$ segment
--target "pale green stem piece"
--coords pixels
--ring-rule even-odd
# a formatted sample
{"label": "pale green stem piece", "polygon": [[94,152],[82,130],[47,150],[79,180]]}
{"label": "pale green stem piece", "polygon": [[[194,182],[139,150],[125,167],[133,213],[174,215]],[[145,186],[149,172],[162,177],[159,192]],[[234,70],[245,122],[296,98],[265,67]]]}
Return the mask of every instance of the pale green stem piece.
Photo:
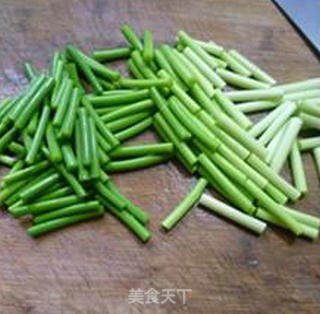
{"label": "pale green stem piece", "polygon": [[318,147],[313,150],[313,151],[315,162],[319,177],[320,177],[320,147]]}
{"label": "pale green stem piece", "polygon": [[298,236],[302,233],[302,229],[299,223],[289,214],[283,210],[281,205],[276,202],[262,190],[250,180],[247,180],[244,187],[248,190],[248,192],[255,196],[258,202],[258,205],[262,207],[267,209],[267,211],[281,220],[294,234]]}
{"label": "pale green stem piece", "polygon": [[256,80],[246,77],[243,76],[224,69],[218,68],[216,72],[224,81],[233,86],[234,86],[246,89],[262,89],[270,87],[270,85]]}
{"label": "pale green stem piece", "polygon": [[217,68],[219,64],[199,45],[188,35],[183,31],[178,31],[177,36],[178,34],[179,41],[184,45],[188,46],[209,66],[213,69],[215,69]]}
{"label": "pale green stem piece", "polygon": [[258,141],[260,143],[263,145],[267,145],[281,128],[288,120],[294,113],[296,111],[297,107],[295,103],[288,102],[285,108],[276,118],[272,123],[261,136]]}
{"label": "pale green stem piece", "polygon": [[227,146],[237,155],[242,159],[246,159],[250,154],[250,151],[241,144],[231,136],[219,127],[218,126],[216,122],[204,111],[202,109],[197,115],[197,116],[211,131],[217,138],[218,139]]}
{"label": "pale green stem piece", "polygon": [[284,164],[287,159],[293,144],[296,139],[299,132],[302,126],[302,120],[296,117],[294,117],[289,120],[288,125],[284,133],[279,146],[278,147],[277,151],[275,153],[273,158],[270,163],[270,167],[276,172],[279,173],[281,170]]}
{"label": "pale green stem piece", "polygon": [[[247,149],[252,152],[253,152],[263,159],[265,159],[267,152],[264,146],[259,144],[257,140],[250,135],[246,130],[244,130],[224,113],[221,109],[217,110],[212,102],[212,109],[215,112],[214,117],[219,127],[222,129],[244,146]],[[214,124],[214,120],[209,116],[207,118],[208,121],[212,120],[212,124]],[[218,127],[216,125],[213,129]]]}
{"label": "pale green stem piece", "polygon": [[320,78],[312,78],[314,79],[310,79],[296,82],[278,85],[277,87],[274,87],[274,89],[281,89],[286,93],[291,93],[309,90],[314,89],[319,89],[320,87]]}
{"label": "pale green stem piece", "polygon": [[257,79],[268,84],[273,85],[276,83],[276,80],[274,79],[268,74],[264,71],[262,70],[256,65],[250,61],[245,57],[241,54],[235,50],[230,50],[229,52],[231,56],[232,56],[240,62],[244,66],[253,73],[253,76]]}
{"label": "pale green stem piece", "polygon": [[237,73],[246,77],[248,77],[252,75],[252,72],[250,71],[244,66],[235,58],[229,53],[227,51],[223,51],[220,57],[220,58],[227,63],[227,67],[229,68],[236,73]]}
{"label": "pale green stem piece", "polygon": [[276,135],[269,143],[267,147],[268,155],[267,153],[266,162],[269,163],[271,161],[277,149],[283,135],[288,124],[287,122],[286,124],[282,126],[282,127]]}
{"label": "pale green stem piece", "polygon": [[249,118],[235,106],[233,102],[226,97],[222,91],[218,90],[216,90],[214,97],[226,113],[228,115],[240,126],[245,129],[246,129],[250,128],[253,124]]}
{"label": "pale green stem piece", "polygon": [[310,105],[320,106],[320,97],[318,98],[307,99],[303,101],[303,104]]}
{"label": "pale green stem piece", "polygon": [[178,83],[181,87],[185,87],[185,85],[178,76],[177,76],[172,67],[161,51],[158,49],[156,49],[155,52],[155,60],[161,69],[165,70],[168,74],[169,77],[171,78]]}
{"label": "pale green stem piece", "polygon": [[243,213],[232,207],[216,199],[205,194],[203,194],[200,200],[200,204],[201,204],[216,213],[231,220],[248,229],[260,235],[266,231],[267,225],[263,222],[248,215]]}
{"label": "pale green stem piece", "polygon": [[271,88],[269,89],[264,89],[248,90],[232,91],[226,92],[226,96],[230,98],[230,100],[235,101],[255,101],[268,100],[277,101],[281,100],[284,94],[284,92],[280,89]]}
{"label": "pale green stem piece", "polygon": [[288,93],[284,95],[284,100],[296,101],[301,100],[316,98],[320,97],[320,89],[312,89],[310,90],[306,90],[298,92]]}
{"label": "pale green stem piece", "polygon": [[157,87],[166,87],[171,85],[171,80],[170,78],[164,79],[135,79],[121,78],[117,83],[120,87],[125,88],[135,89],[136,88],[149,88],[154,86]]}
{"label": "pale green stem piece", "polygon": [[[195,113],[201,110],[201,107],[182,89],[177,83],[173,81],[171,88],[171,92],[187,107],[190,112]],[[168,74],[166,71],[162,70],[161,69],[158,73],[159,76],[164,78],[168,76]]]}
{"label": "pale green stem piece", "polygon": [[239,110],[244,113],[254,113],[263,111],[273,109],[278,106],[278,102],[277,101],[273,101],[263,100],[261,101],[254,101],[241,103],[235,106],[239,109],[237,110]]}
{"label": "pale green stem piece", "polygon": [[176,73],[180,78],[188,87],[192,87],[192,86],[196,81],[196,79],[192,72],[189,71],[181,61],[179,57],[175,54],[173,49],[167,45],[161,45],[161,50],[173,68]]}
{"label": "pale green stem piece", "polygon": [[212,55],[210,57],[218,64],[218,68],[225,68],[227,67],[227,63],[220,59]]}
{"label": "pale green stem piece", "polygon": [[287,105],[287,103],[284,103],[282,104],[271,112],[265,117],[252,127],[248,132],[248,133],[254,137],[257,137],[265,131],[279,115],[280,114],[284,111]]}
{"label": "pale green stem piece", "polygon": [[203,48],[206,52],[215,56],[220,57],[222,52],[224,51],[223,47],[219,45],[212,41],[206,42],[198,40],[194,40],[197,44]]}
{"label": "pale green stem piece", "polygon": [[239,157],[229,148],[225,145],[224,146],[223,144],[218,147],[218,151],[220,155],[227,160],[239,169],[244,173],[245,173],[246,177],[250,179],[263,189],[268,185],[268,180],[263,177],[263,173],[262,175],[252,168],[247,162],[243,160]]}
{"label": "pale green stem piece", "polygon": [[300,151],[305,151],[316,148],[320,146],[320,136],[316,136],[318,137],[312,137],[308,138],[298,139],[298,147]]}
{"label": "pale green stem piece", "polygon": [[307,183],[305,174],[303,166],[302,158],[299,150],[297,140],[296,140],[293,145],[290,154],[290,161],[292,172],[293,179],[295,187],[300,191],[302,195],[305,195],[308,191]]}
{"label": "pale green stem piece", "polygon": [[246,160],[251,166],[261,174],[271,183],[280,190],[293,201],[295,201],[300,198],[301,193],[297,190],[280,176],[272,169],[265,163],[255,155],[251,154]]}
{"label": "pale green stem piece", "polygon": [[[265,221],[269,223],[271,223],[277,226],[287,229],[287,228],[278,218],[259,207],[255,215],[256,217]],[[302,231],[302,235],[306,237],[310,238],[313,240],[317,239],[319,233],[318,229],[305,225],[301,223]]]}
{"label": "pale green stem piece", "polygon": [[183,53],[199,70],[215,87],[219,88],[223,88],[226,84],[214,71],[209,65],[200,58],[198,54],[194,52],[191,48],[187,47],[186,47],[183,52]]}
{"label": "pale green stem piece", "polygon": [[287,203],[288,199],[288,197],[282,192],[272,184],[268,183],[264,189],[264,190],[269,196],[273,198],[273,200],[282,205],[284,205]]}
{"label": "pale green stem piece", "polygon": [[299,116],[303,122],[303,128],[306,129],[313,129],[320,130],[320,118],[313,115],[312,115],[305,113],[300,113]]}
{"label": "pale green stem piece", "polygon": [[197,81],[202,88],[211,99],[212,95],[213,97],[214,91],[213,87],[211,83],[200,71],[185,55],[174,50],[175,54],[180,58],[181,62],[185,64],[185,65],[189,70],[195,76]]}
{"label": "pale green stem piece", "polygon": [[291,208],[282,206],[282,209],[288,213],[298,221],[301,223],[317,229],[319,229],[320,227],[320,219],[317,217],[307,214]]}
{"label": "pale green stem piece", "polygon": [[316,116],[319,118],[320,118],[320,101],[319,104],[310,102],[311,101],[304,100],[306,101],[301,101],[299,104],[299,109],[304,113],[305,113]]}

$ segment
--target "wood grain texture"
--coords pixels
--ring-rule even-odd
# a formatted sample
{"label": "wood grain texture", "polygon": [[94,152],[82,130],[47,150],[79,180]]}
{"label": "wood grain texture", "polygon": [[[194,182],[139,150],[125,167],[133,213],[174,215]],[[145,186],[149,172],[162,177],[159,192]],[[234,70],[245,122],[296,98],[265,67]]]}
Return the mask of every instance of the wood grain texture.
{"label": "wood grain texture", "polygon": [[[175,161],[142,171],[123,174],[114,178],[123,193],[150,213],[153,239],[144,246],[112,217],[72,227],[37,240],[29,239],[25,233],[27,222],[14,220],[4,212],[0,212],[0,314],[113,313],[320,313],[320,245],[303,239],[294,240],[289,234],[276,228],[270,228],[266,234],[259,238],[199,208],[194,208],[179,226],[167,235],[159,229],[159,223],[192,186],[193,181]],[[254,60],[281,82],[320,76],[319,63],[296,33],[269,0],[194,1],[190,0],[130,0],[68,0],[45,1],[41,0],[1,0],[0,5],[0,82],[1,98],[18,90],[25,81],[21,62],[30,59],[37,68],[47,67],[50,53],[71,41],[89,52],[94,47],[109,47],[125,44],[119,29],[121,22],[132,22],[139,30],[150,29],[154,31],[156,42],[171,42],[179,28],[200,39],[207,40],[212,39],[223,46],[237,49]],[[149,289],[182,288],[192,289],[192,295],[184,306],[178,298],[176,304],[128,305],[129,288]],[[314,214],[320,215],[320,194],[319,183],[311,157],[305,155],[310,194],[295,207]],[[149,141],[157,138],[149,131],[134,141]]]}

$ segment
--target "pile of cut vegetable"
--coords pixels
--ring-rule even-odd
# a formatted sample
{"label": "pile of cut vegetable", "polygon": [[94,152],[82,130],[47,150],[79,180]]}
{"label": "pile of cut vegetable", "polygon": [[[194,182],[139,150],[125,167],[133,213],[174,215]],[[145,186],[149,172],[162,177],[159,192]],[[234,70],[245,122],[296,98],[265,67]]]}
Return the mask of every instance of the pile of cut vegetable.
{"label": "pile of cut vegetable", "polygon": [[[0,201],[14,218],[29,216],[32,223],[26,234],[35,237],[80,222],[102,217],[105,212],[110,212],[132,231],[144,243],[152,236],[147,227],[149,215],[121,194],[109,175],[116,172],[136,170],[165,162],[171,158],[179,160],[188,172],[199,178],[194,188],[162,222],[162,227],[169,231],[198,202],[214,212],[226,217],[258,234],[265,232],[267,222],[290,230],[294,235],[317,239],[320,219],[287,206],[288,202],[295,202],[307,193],[307,184],[300,151],[313,150],[316,162],[320,168],[320,137],[301,138],[301,130],[320,130],[320,78],[280,85],[268,74],[235,50],[227,50],[213,42],[205,42],[194,39],[183,31],[177,32],[177,42],[173,47],[166,44],[155,47],[152,32],[145,30],[143,40],[126,24],[120,28],[130,46],[94,51],[90,55],[71,45],[52,55],[49,71],[36,71],[30,63],[26,63],[26,72],[29,82],[21,92],[2,101],[0,108],[0,163],[12,169],[3,177],[0,194]],[[143,132],[152,127],[164,142],[127,145],[126,141]],[[107,63],[124,58],[133,77],[124,77]],[[288,159],[291,164],[293,183],[286,182],[279,174]],[[255,125],[248,114],[267,110],[271,111]],[[205,188],[212,188],[225,198],[226,203],[204,193]],[[236,89],[226,89],[227,85]]]}

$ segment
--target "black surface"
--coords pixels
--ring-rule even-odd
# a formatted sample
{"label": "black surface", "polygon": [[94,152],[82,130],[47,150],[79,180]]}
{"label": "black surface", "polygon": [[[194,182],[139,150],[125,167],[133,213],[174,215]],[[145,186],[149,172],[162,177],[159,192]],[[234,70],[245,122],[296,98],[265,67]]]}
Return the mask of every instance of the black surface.
{"label": "black surface", "polygon": [[310,43],[316,51],[319,56],[320,50],[320,0],[273,0],[286,16],[296,27],[301,33]]}

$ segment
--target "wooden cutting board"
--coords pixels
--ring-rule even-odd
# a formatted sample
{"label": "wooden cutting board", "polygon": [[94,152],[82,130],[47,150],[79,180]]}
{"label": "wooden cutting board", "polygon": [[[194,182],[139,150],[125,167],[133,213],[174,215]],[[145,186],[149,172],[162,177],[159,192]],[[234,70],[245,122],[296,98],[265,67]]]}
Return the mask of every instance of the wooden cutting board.
{"label": "wooden cutting board", "polygon": [[[0,314],[111,313],[320,313],[320,245],[303,239],[294,239],[289,233],[272,227],[260,238],[200,208],[194,208],[177,228],[167,235],[159,229],[159,223],[192,187],[193,180],[176,161],[148,169],[115,176],[115,180],[124,194],[150,213],[153,239],[144,246],[115,219],[108,215],[103,219],[68,228],[37,240],[29,239],[25,233],[28,222],[14,220],[2,211],[0,216]],[[152,29],[157,42],[173,42],[177,30],[183,29],[195,37],[204,40],[213,40],[228,48],[236,48],[272,74],[280,83],[320,76],[320,65],[302,40],[277,10],[270,1],[242,0],[195,1],[161,0],[137,1],[69,0],[46,1],[42,0],[2,0],[0,4],[0,83],[1,97],[18,91],[25,82],[22,61],[30,59],[38,69],[47,68],[50,53],[71,41],[88,52],[93,48],[118,46],[125,43],[119,30],[120,22],[132,22],[139,30]],[[307,171],[310,192],[308,196],[294,207],[319,216],[320,187],[311,156],[306,155],[304,159]],[[190,289],[184,306],[181,294],[162,304],[147,304],[129,303],[129,290],[139,288],[145,292],[152,288],[156,295],[179,289]],[[133,140],[137,142],[158,140],[151,131]],[[284,174],[289,180],[289,171]]]}

